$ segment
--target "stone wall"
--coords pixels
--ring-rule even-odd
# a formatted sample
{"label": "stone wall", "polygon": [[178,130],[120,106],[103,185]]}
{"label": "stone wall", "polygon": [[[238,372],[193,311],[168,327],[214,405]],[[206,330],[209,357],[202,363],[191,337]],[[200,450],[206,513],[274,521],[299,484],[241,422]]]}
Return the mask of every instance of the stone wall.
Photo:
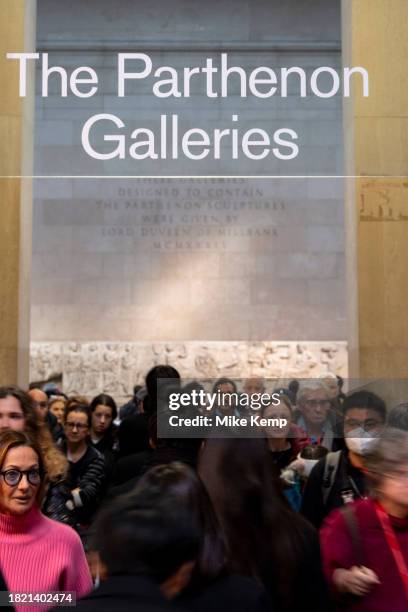
{"label": "stone wall", "polygon": [[[32,341],[260,341],[342,341],[346,338],[343,197],[342,179],[324,178],[269,179],[265,178],[108,178],[114,175],[329,175],[342,175],[341,95],[328,99],[296,96],[297,79],[290,80],[289,98],[240,98],[236,81],[229,99],[207,99],[196,82],[191,99],[160,100],[151,95],[151,82],[130,83],[128,96],[117,99],[114,75],[117,50],[125,49],[149,53],[155,65],[185,66],[202,65],[207,56],[218,62],[221,49],[229,53],[230,60],[248,70],[263,64],[273,67],[302,66],[308,74],[319,65],[340,68],[340,4],[337,0],[245,1],[190,2],[162,1],[119,2],[113,7],[112,1],[58,3],[39,1],[38,40],[40,50],[48,51],[50,64],[63,65],[68,71],[81,64],[94,66],[101,78],[97,95],[88,99],[58,96],[59,76],[50,78],[50,96],[37,96],[35,131],[36,175],[67,175],[67,179],[37,179],[34,191],[32,315]],[[299,133],[300,156],[288,163],[269,157],[255,163],[247,159],[195,162],[187,160],[126,160],[96,161],[87,156],[80,145],[82,124],[96,112],[114,112],[132,126],[158,127],[160,114],[178,112],[185,127],[198,126],[208,129],[230,125],[232,112],[239,115],[242,128],[259,127],[269,132],[286,125]],[[95,139],[101,145],[103,133],[97,133]],[[77,178],[95,174],[104,178]]]}
{"label": "stone wall", "polygon": [[239,378],[255,376],[277,379],[296,377],[303,378],[314,378],[321,377],[330,372],[347,377],[347,355],[346,342],[182,342],[178,343],[150,342],[129,343],[122,342],[50,343],[33,343],[31,349],[31,380],[45,380],[56,374],[62,374],[64,392],[68,394],[82,393],[90,398],[102,392],[111,393],[119,403],[130,396],[134,385],[144,383],[144,376],[151,367],[160,364],[170,364],[178,369],[183,378],[212,379],[224,376]]}
{"label": "stone wall", "polygon": [[[302,66],[308,75],[318,66],[340,67],[340,0],[220,0],[207,2],[170,0],[120,0],[73,0],[68,3],[38,0],[38,50],[48,52],[50,65],[61,65],[69,71],[82,64],[94,67],[101,79],[97,96],[87,99],[58,96],[59,76],[50,78],[50,96],[41,98],[38,73],[35,130],[35,174],[43,176],[34,183],[31,334],[33,354],[31,380],[56,368],[64,373],[64,384],[69,391],[84,389],[88,395],[103,388],[124,397],[152,364],[162,360],[173,360],[190,375],[217,375],[226,369],[241,375],[255,366],[275,377],[288,367],[293,375],[328,368],[319,343],[334,348],[335,369],[345,369],[346,318],[345,313],[343,191],[341,179],[306,177],[342,175],[342,137],[341,96],[325,99],[298,96],[296,78],[290,81],[288,98],[240,99],[236,82],[228,99],[208,99],[194,80],[191,99],[160,100],[151,95],[151,81],[130,84],[126,98],[117,99],[115,81],[116,53],[124,50],[149,53],[155,65],[171,65],[180,72],[184,66],[202,65],[207,56],[219,63],[220,51],[228,52],[231,62],[250,70],[257,66]],[[97,112],[114,112],[132,127],[158,128],[160,113],[179,113],[183,127],[230,127],[233,112],[239,115],[242,130],[257,126],[271,133],[279,127],[290,127],[299,133],[300,155],[288,164],[270,157],[255,163],[247,159],[197,162],[164,160],[136,162],[131,159],[99,162],[88,157],[80,145],[82,125]],[[102,132],[96,132],[95,142],[104,147]],[[191,178],[153,178],[159,175],[186,176]],[[247,178],[258,175],[276,175],[280,178]],[[307,176],[290,179],[286,175]]]}

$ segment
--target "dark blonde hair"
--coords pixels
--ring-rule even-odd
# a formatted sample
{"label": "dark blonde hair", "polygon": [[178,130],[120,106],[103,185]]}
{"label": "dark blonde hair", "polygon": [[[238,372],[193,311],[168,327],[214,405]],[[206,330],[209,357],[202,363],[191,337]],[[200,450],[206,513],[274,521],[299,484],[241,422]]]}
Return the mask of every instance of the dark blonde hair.
{"label": "dark blonde hair", "polygon": [[34,410],[31,399],[23,390],[16,386],[9,386],[7,387],[0,387],[0,399],[4,399],[8,397],[13,397],[17,399],[24,415],[25,421],[24,431],[38,446],[41,450],[44,463],[48,477],[53,482],[57,481],[66,476],[68,469],[68,463],[66,457],[56,447],[54,443],[50,432],[46,423],[39,423]]}
{"label": "dark blonde hair", "polygon": [[45,478],[45,467],[43,455],[40,447],[30,436],[23,432],[9,430],[0,433],[0,470],[2,469],[8,452],[14,448],[23,447],[31,448],[36,454],[38,458],[39,468],[42,477],[42,481],[38,489],[36,496],[36,500],[39,506],[44,494]]}

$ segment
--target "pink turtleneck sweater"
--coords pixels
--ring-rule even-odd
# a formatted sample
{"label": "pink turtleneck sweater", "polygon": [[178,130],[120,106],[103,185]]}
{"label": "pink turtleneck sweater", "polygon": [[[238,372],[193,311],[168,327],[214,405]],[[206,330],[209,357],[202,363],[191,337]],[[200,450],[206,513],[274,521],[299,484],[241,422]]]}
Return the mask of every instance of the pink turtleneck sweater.
{"label": "pink turtleneck sweater", "polygon": [[[92,589],[92,582],[88,566],[80,538],[72,528],[45,517],[37,508],[33,507],[25,516],[12,516],[0,514],[0,568],[3,574],[9,591],[22,592],[76,591],[77,599],[89,593]],[[17,611],[37,612],[46,609],[46,605],[32,606],[14,605]]]}

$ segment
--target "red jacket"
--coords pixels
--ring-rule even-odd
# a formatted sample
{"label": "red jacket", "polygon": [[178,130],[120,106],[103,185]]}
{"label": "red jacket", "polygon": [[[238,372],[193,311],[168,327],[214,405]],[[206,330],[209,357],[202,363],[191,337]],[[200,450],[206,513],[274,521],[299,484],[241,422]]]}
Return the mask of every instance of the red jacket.
{"label": "red jacket", "polygon": [[289,442],[292,448],[293,453],[295,459],[300,451],[309,443],[307,435],[305,431],[301,427],[296,424],[292,423],[290,429],[290,433]]}
{"label": "red jacket", "polygon": [[[407,612],[408,606],[404,586],[391,551],[388,545],[380,523],[377,517],[373,503],[370,499],[354,501],[353,507],[360,535],[364,565],[374,571],[380,579],[381,584],[375,586],[369,594],[363,597],[347,596],[343,601],[343,609],[349,612]],[[354,555],[351,535],[343,515],[339,510],[335,510],[329,515],[320,531],[324,570],[334,592],[332,580],[333,573],[336,568],[350,569],[354,565],[359,564]],[[390,516],[391,522],[407,565],[408,565],[408,519],[400,519]]]}

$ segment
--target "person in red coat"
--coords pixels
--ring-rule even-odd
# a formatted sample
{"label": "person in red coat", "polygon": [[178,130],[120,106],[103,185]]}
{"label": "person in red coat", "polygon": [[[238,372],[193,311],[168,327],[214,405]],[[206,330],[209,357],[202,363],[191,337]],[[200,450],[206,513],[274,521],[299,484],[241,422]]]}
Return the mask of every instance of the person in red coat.
{"label": "person in red coat", "polygon": [[374,453],[366,458],[367,473],[372,482],[370,497],[358,501],[330,514],[321,530],[321,540],[324,568],[340,610],[350,612],[407,612],[408,608],[408,432],[394,429],[389,429],[384,432]]}

